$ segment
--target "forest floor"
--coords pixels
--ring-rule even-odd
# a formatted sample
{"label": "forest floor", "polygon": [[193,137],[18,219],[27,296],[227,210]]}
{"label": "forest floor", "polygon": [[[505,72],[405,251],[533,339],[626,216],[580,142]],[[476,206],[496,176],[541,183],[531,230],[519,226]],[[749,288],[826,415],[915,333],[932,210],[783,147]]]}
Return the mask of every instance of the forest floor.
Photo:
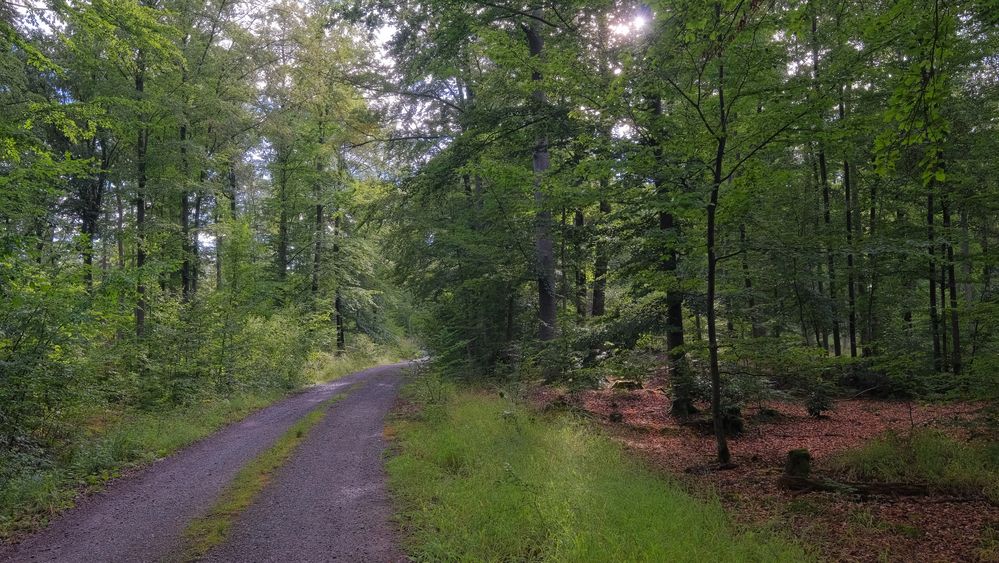
{"label": "forest floor", "polygon": [[266,486],[243,513],[227,514],[224,538],[205,557],[214,561],[310,561],[336,558],[398,560],[382,466],[384,418],[396,395],[405,363],[366,369],[330,383],[318,385],[264,409],[179,452],[148,467],[111,482],[106,490],[82,500],[77,506],[56,518],[46,529],[14,545],[0,545],[0,561],[152,561],[184,559],[187,530],[192,522],[213,510],[213,505],[252,462],[267,452],[289,431],[295,434],[295,424],[319,408],[326,412],[308,432],[298,430],[300,442],[281,465],[258,477]]}
{"label": "forest floor", "polygon": [[801,404],[770,402],[743,410],[747,425],[743,433],[729,440],[736,468],[722,471],[712,469],[715,452],[714,438],[704,429],[685,424],[668,414],[670,404],[664,380],[651,380],[640,390],[592,390],[572,392],[557,388],[537,387],[529,392],[529,399],[538,409],[550,406],[577,408],[599,422],[609,434],[655,467],[675,476],[699,492],[716,495],[737,522],[754,526],[766,526],[799,539],[833,561],[999,561],[999,508],[984,499],[934,495],[919,497],[869,497],[863,500],[839,493],[793,494],[777,486],[789,449],[808,448],[813,456],[813,472],[828,475],[830,462],[839,453],[861,446],[885,432],[931,427],[960,436],[983,407],[972,403],[921,404],[857,398],[836,401],[833,409],[820,419],[808,416]]}

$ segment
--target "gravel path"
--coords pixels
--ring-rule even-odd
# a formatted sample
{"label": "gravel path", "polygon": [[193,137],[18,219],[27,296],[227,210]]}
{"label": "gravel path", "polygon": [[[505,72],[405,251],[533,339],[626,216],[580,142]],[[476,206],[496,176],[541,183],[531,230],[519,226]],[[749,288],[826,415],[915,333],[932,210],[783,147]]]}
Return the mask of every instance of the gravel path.
{"label": "gravel path", "polygon": [[395,398],[401,379],[398,368],[377,373],[362,387],[334,406],[324,420],[314,427],[251,507],[237,519],[227,542],[209,553],[204,560],[219,562],[289,562],[304,563],[329,561],[372,562],[403,561],[407,560],[395,546],[393,529],[389,523],[391,512],[383,471],[383,421]]}
{"label": "gravel path", "polygon": [[[188,522],[209,508],[222,490],[244,464],[266,449],[294,423],[321,402],[356,382],[366,381],[363,387],[354,390],[349,398],[334,405],[325,423],[312,429],[317,435],[330,436],[330,425],[353,419],[359,411],[372,411],[358,420],[344,436],[353,441],[365,442],[368,447],[346,447],[341,458],[339,444],[323,461],[335,475],[337,466],[344,465],[343,474],[367,470],[367,482],[356,487],[382,491],[380,443],[376,447],[373,441],[382,431],[381,421],[390,404],[399,380],[399,375],[406,362],[364,370],[330,383],[316,386],[255,413],[243,420],[133,475],[114,481],[102,492],[85,499],[55,520],[48,528],[16,545],[0,545],[0,562],[133,562],[160,561],[180,547],[182,533]],[[376,515],[365,515],[364,520],[372,527],[378,526],[388,535],[387,512],[379,501]],[[312,492],[301,491],[299,498],[316,499],[333,490],[324,480],[314,480]],[[379,536],[372,549],[388,543],[388,536]],[[301,445],[312,451],[316,441],[311,439]],[[363,398],[374,399],[378,405],[364,406]],[[304,513],[310,510],[308,502],[300,508]],[[298,534],[301,530],[286,528],[289,533]],[[244,561],[260,560],[255,556],[248,556]],[[333,414],[348,410],[354,414]]]}

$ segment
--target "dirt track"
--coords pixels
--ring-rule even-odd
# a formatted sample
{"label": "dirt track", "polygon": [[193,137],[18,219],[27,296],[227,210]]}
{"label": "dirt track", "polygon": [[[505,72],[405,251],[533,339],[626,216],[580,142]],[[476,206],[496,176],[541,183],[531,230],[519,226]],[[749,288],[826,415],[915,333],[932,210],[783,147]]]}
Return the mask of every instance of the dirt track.
{"label": "dirt track", "polygon": [[404,363],[367,369],[328,384],[316,386],[264,409],[231,426],[135,474],[113,482],[106,490],[81,501],[76,507],[61,515],[46,529],[14,546],[0,546],[0,561],[120,562],[159,561],[169,557],[181,547],[182,532],[190,520],[206,511],[240,468],[268,447],[296,421],[326,399],[357,382],[365,382],[344,400],[333,404],[329,414],[310,434],[254,505],[236,523],[230,541],[208,556],[214,561],[306,561],[351,560],[387,561],[400,558],[394,550],[382,469],[382,422],[400,383]]}
{"label": "dirt track", "polygon": [[208,554],[207,561],[247,562],[398,561],[406,560],[395,547],[392,529],[387,522],[392,512],[384,485],[382,461],[384,416],[393,404],[401,378],[393,371],[375,377],[335,406],[324,420],[314,427],[286,464],[275,474],[273,482],[235,524],[228,542]]}

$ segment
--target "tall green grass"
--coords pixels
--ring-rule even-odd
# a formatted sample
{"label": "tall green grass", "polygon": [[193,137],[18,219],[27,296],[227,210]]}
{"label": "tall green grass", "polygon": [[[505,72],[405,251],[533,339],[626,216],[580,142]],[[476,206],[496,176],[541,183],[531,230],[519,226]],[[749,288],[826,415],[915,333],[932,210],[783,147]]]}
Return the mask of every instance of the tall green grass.
{"label": "tall green grass", "polygon": [[411,384],[409,391],[422,406],[421,414],[397,422],[389,429],[397,435],[397,454],[388,461],[390,484],[401,510],[399,517],[406,531],[408,554],[421,561],[802,561],[810,558],[800,547],[778,538],[733,528],[718,503],[697,500],[674,483],[653,474],[625,456],[620,447],[571,416],[542,417],[504,399],[468,392],[452,393],[424,379]]}
{"label": "tall green grass", "polygon": [[925,483],[938,492],[957,494],[983,494],[994,503],[999,503],[999,442],[961,442],[935,429],[921,429],[908,433],[889,433],[873,440],[861,447],[842,453],[831,461],[832,468],[851,479],[890,482]]}
{"label": "tall green grass", "polygon": [[[105,412],[108,421],[91,431],[80,432],[73,442],[65,445],[61,455],[40,466],[35,464],[18,467],[17,460],[0,461],[0,541],[38,528],[57,512],[70,507],[81,491],[98,489],[108,480],[129,469],[168,455],[286,396],[295,389],[251,389],[229,397],[211,397],[197,403],[152,411],[126,410]],[[348,355],[316,354],[310,361],[304,373],[306,382],[329,381],[368,367],[415,356],[415,346],[408,344],[397,348],[353,350]]]}

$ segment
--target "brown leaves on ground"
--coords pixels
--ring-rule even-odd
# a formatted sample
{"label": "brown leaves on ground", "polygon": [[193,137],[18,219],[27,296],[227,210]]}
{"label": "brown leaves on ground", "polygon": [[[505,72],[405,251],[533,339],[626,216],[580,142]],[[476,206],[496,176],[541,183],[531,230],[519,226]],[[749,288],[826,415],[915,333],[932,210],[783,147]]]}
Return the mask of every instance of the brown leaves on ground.
{"label": "brown leaves on ground", "polygon": [[801,538],[827,560],[847,561],[999,561],[999,509],[984,500],[971,500],[935,495],[927,497],[873,498],[861,501],[847,495],[831,493],[794,494],[780,489],[777,484],[788,450],[807,447],[813,455],[813,467],[821,471],[833,454],[855,447],[889,430],[903,431],[914,426],[954,427],[954,423],[974,419],[982,405],[964,403],[925,405],[870,399],[837,400],[833,409],[822,418],[809,417],[802,405],[775,401],[745,409],[746,430],[729,441],[736,467],[725,471],[711,471],[715,453],[714,438],[668,414],[670,403],[663,381],[652,381],[640,390],[594,390],[571,393],[547,387],[533,388],[528,397],[538,407],[578,408],[602,422],[610,434],[653,465],[693,484],[696,491],[715,491],[737,522],[767,524]]}

